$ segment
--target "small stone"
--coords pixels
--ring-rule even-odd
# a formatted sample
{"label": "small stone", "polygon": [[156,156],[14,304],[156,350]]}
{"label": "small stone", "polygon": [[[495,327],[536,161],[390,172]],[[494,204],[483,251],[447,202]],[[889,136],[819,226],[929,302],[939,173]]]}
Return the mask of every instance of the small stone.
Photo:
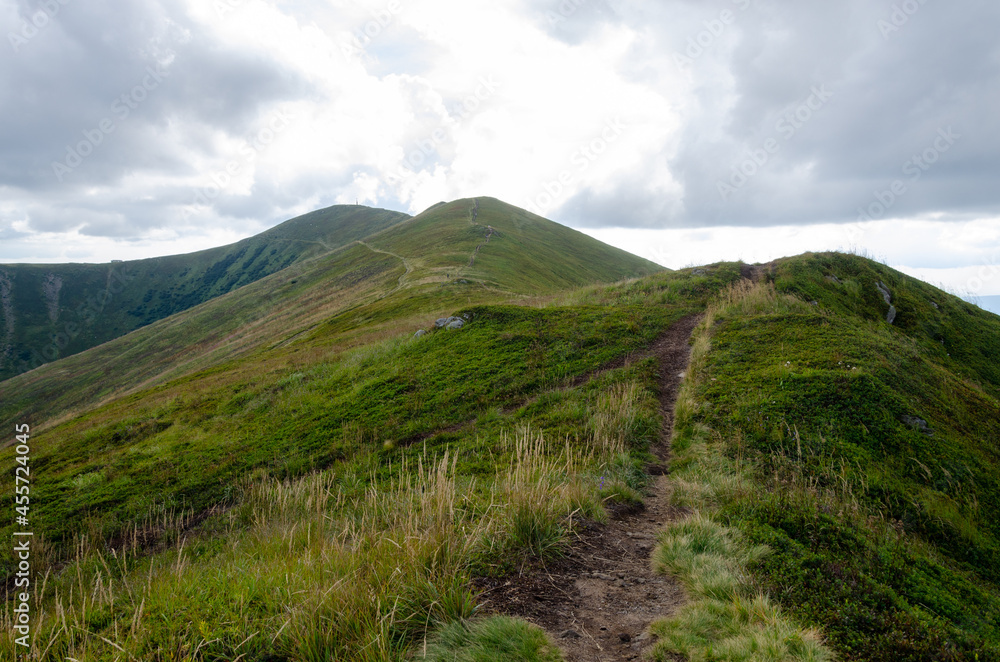
{"label": "small stone", "polygon": [[636,581],[636,583],[641,585],[645,584],[647,580],[644,578],[638,578],[634,581]]}
{"label": "small stone", "polygon": [[465,323],[464,321],[458,318],[455,318],[446,325],[446,329],[451,330],[456,330],[460,329],[464,327]]}
{"label": "small stone", "polygon": [[625,588],[629,585],[623,580],[619,580],[616,584],[617,587],[621,588]]}
{"label": "small stone", "polygon": [[419,338],[427,334],[427,330],[421,329],[415,333],[413,337],[415,338]]}
{"label": "small stone", "polygon": [[915,416],[909,416],[905,415],[901,417],[903,423],[927,436],[933,436],[934,432],[926,420]]}

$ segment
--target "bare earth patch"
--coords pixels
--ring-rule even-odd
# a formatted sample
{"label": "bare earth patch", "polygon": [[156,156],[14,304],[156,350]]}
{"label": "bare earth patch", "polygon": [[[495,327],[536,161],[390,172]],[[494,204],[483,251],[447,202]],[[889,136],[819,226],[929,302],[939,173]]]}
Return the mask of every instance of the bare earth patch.
{"label": "bare earth patch", "polygon": [[689,336],[700,318],[693,316],[674,324],[643,356],[656,356],[659,366],[660,400],[664,423],[659,442],[652,450],[660,462],[646,469],[655,477],[642,509],[613,512],[607,525],[589,524],[581,529],[564,557],[543,566],[524,569],[521,574],[497,579],[479,579],[476,586],[483,592],[481,599],[486,612],[519,616],[545,629],[570,662],[607,662],[639,659],[653,641],[646,632],[654,619],[672,614],[685,603],[682,587],[672,579],[654,574],[649,563],[656,536],[667,522],[682,514],[669,505],[670,482],[665,470],[669,457],[674,405],[678,389],[690,358]]}

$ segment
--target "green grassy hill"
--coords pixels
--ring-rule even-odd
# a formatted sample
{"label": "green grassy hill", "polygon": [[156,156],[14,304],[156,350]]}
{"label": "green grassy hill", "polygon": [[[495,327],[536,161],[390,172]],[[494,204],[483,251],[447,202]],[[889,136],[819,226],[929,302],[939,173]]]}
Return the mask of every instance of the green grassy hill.
{"label": "green grassy hill", "polygon": [[[516,576],[521,564],[558,555],[582,523],[600,522],[616,505],[640,502],[660,425],[658,365],[644,353],[674,321],[704,314],[677,410],[670,479],[679,518],[666,524],[654,561],[686,584],[690,601],[680,613],[655,625],[654,659],[759,659],[768,645],[790,651],[790,629],[815,628],[842,660],[1000,660],[1000,446],[1000,318],[868,259],[842,254],[810,254],[754,267],[731,262],[672,273],[498,201],[481,198],[444,204],[103,345],[1,383],[4,421],[31,422],[32,527],[37,534],[38,597],[35,660],[318,660],[411,660],[430,636],[429,659],[454,659],[450,648],[513,642],[522,648],[494,654],[514,660],[557,660],[551,641],[519,621],[478,618],[473,576]],[[462,314],[466,327],[413,336],[439,316]],[[0,450],[2,471],[14,474],[13,448]],[[890,325],[882,287],[897,314]]]}
{"label": "green grassy hill", "polygon": [[373,247],[413,257],[414,282],[452,282],[464,280],[510,292],[535,295],[601,282],[610,282],[654,273],[663,270],[660,266],[598,241],[588,236],[492,198],[480,198],[460,200],[433,208],[372,238],[369,242]]}
{"label": "green grassy hill", "polygon": [[[692,507],[771,553],[745,567],[762,589],[803,623],[820,628],[841,658],[852,660],[1000,660],[1000,401],[1000,319],[941,291],[870,260],[843,254],[808,254],[751,270],[758,279],[724,293],[709,310],[709,322],[699,334],[695,363],[678,420],[675,464],[679,503]],[[898,315],[891,325],[879,283],[889,291]]]}
{"label": "green grassy hill", "polygon": [[[573,286],[612,281],[662,271],[659,266],[564,227],[492,199],[458,201],[437,206],[412,219],[383,228],[390,213],[351,206],[323,210],[290,221],[261,236],[260,245],[279,240],[285,243],[322,241],[323,247],[296,253],[298,261],[269,276],[95,348],[0,383],[0,424],[28,421],[40,429],[48,428],[68,415],[131,392],[246,356],[269,346],[293,345],[289,353],[312,357],[312,352],[328,352],[331,334],[341,346],[370,342],[373,337],[403,328],[415,329],[458,306],[547,293]],[[487,245],[487,224],[497,229]],[[343,236],[330,228],[343,226]],[[357,234],[376,228],[362,239]],[[477,252],[476,265],[468,266]]]}
{"label": "green grassy hill", "polygon": [[298,217],[260,234],[231,245],[188,254],[105,264],[20,264],[0,265],[0,334],[0,380],[91,348],[270,275],[304,260],[329,252],[410,217],[401,213],[356,206],[335,206]]}

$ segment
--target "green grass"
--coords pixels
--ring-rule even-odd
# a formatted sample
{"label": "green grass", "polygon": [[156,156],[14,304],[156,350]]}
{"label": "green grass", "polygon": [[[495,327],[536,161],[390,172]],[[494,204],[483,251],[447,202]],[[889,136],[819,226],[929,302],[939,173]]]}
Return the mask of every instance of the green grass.
{"label": "green grass", "polygon": [[[477,614],[478,597],[469,589],[470,572],[503,572],[515,559],[548,555],[563,545],[580,519],[603,518],[611,484],[628,476],[611,450],[618,444],[639,459],[652,439],[642,435],[652,424],[635,425],[636,416],[656,419],[655,399],[644,388],[655,378],[648,363],[609,371],[578,387],[554,389],[542,406],[496,420],[497,437],[470,431],[442,442],[386,456],[374,447],[324,471],[284,480],[254,472],[237,481],[227,510],[210,514],[197,527],[169,514],[100,544],[76,543],[74,557],[36,586],[36,643],[31,660],[97,660],[115,656],[152,661],[186,659],[330,660],[404,660],[430,634],[438,631],[427,651],[440,656],[457,642],[468,642],[460,654],[485,655],[501,650],[530,659],[560,659],[538,630],[521,623],[495,619],[458,626]],[[581,439],[549,439],[525,426],[578,403],[582,408]],[[632,430],[609,445],[583,429]],[[613,420],[624,410],[620,399],[635,401],[642,414],[628,407],[628,420]],[[488,472],[469,463],[469,458],[489,452]],[[9,638],[0,645],[0,652],[13,654]],[[160,542],[151,549],[144,539],[151,533]],[[604,422],[588,427],[590,416]]]}
{"label": "green grass", "polygon": [[[1000,599],[997,513],[1000,460],[996,445],[1000,413],[989,368],[970,363],[958,370],[919,333],[920,323],[898,329],[846,302],[830,299],[818,306],[765,285],[736,289],[712,309],[711,331],[704,331],[702,354],[691,399],[679,421],[682,439],[677,448],[678,501],[710,510],[714,521],[738,531],[752,545],[766,545],[771,553],[750,564],[756,585],[804,624],[820,628],[843,660],[995,659],[1000,653]],[[985,318],[971,346],[990,347],[995,321]],[[777,288],[800,293],[817,284],[807,274],[803,283],[775,278]],[[963,306],[939,291],[933,295],[942,311]],[[776,268],[777,274],[804,273],[794,258]],[[854,257],[859,270],[880,268]],[[913,424],[911,417],[927,421],[929,430]],[[815,257],[800,258],[808,268]],[[924,286],[907,282],[912,292]],[[898,273],[891,282],[905,282]]]}
{"label": "green grass", "polygon": [[1000,318],[939,289],[873,261],[839,253],[804,254],[797,258],[779,261],[771,277],[778,291],[791,294],[807,302],[816,301],[821,309],[830,311],[845,319],[857,317],[870,322],[884,322],[888,308],[877,289],[877,282],[882,282],[891,290],[893,303],[898,312],[892,328],[914,340],[924,356],[959,376],[967,378],[997,398],[1000,394]]}
{"label": "green grass", "polygon": [[[355,324],[323,326],[291,343],[260,344],[245,356],[121,397],[33,437],[33,520],[38,536],[33,562],[39,575],[36,659],[213,659],[402,659],[430,633],[474,615],[478,599],[467,590],[469,573],[501,575],[536,557],[559,554],[579,521],[604,519],[604,504],[640,499],[646,478],[640,470],[660,426],[653,361],[635,356],[669,324],[696,309],[738,272],[738,267],[719,267],[713,275],[663,274],[637,291],[634,281],[526,304],[459,307],[471,320],[460,332],[438,331],[413,340],[409,309],[393,312],[390,295],[356,310],[389,329],[365,343]],[[642,306],[646,295],[671,301],[670,305]]]}
{"label": "green grass", "polygon": [[[163,310],[164,314],[190,308],[118,338],[141,325],[114,322],[118,330],[96,333],[93,344],[116,338],[87,352],[0,383],[0,425],[28,422],[38,429],[127,393],[278,346],[293,346],[285,360],[311,364],[331,343],[364,345],[409,328],[411,333],[436,318],[460,308],[643,275],[663,269],[569,229],[485,197],[473,226],[471,199],[440,206],[415,218],[356,206],[335,207],[294,219],[248,241],[247,246],[276,246],[283,250],[281,268],[247,285],[243,269],[230,259],[234,281],[184,305]],[[200,283],[199,275],[221,249],[144,262],[128,286],[89,326],[74,318],[79,328],[112,325],[115,307],[136,298],[169,296],[184,289],[168,280],[179,274]],[[485,239],[487,224],[498,231],[479,251],[475,268],[467,267],[472,254]],[[67,307],[78,295],[67,284],[62,306]],[[107,280],[107,265],[79,267],[99,270],[101,283]],[[66,276],[65,280],[89,287],[87,278]],[[27,299],[14,290],[15,303]]]}
{"label": "green grass", "polygon": [[45,265],[13,264],[0,266],[0,282],[9,284],[9,306],[0,306],[0,328],[14,330],[0,339],[0,382],[50,361],[73,355],[237,289],[306,260],[322,255],[409,218],[406,214],[363,207],[341,205],[313,212],[286,222],[263,233],[230,245],[189,254],[105,264],[57,264]]}
{"label": "green grass", "polygon": [[470,623],[455,622],[440,630],[420,658],[432,662],[493,662],[500,660],[515,662],[559,662],[564,658],[548,642],[543,632],[535,626],[508,617],[494,617]]}
{"label": "green grass", "polygon": [[652,651],[652,659],[663,662],[679,654],[692,661],[727,661],[774,660],[824,661],[835,659],[818,630],[805,628],[756,584],[750,569],[772,554],[770,547],[752,542],[739,529],[719,518],[721,508],[730,502],[753,499],[756,493],[752,478],[743,465],[723,456],[717,444],[711,443],[712,431],[696,420],[703,405],[696,396],[710,352],[709,333],[715,322],[712,310],[696,333],[692,362],[676,404],[673,445],[671,498],[675,505],[687,509],[688,515],[669,523],[661,536],[652,558],[654,570],[675,577],[685,586],[690,600],[674,615],[654,622],[652,630],[659,638]]}
{"label": "green grass", "polygon": [[[36,521],[51,541],[69,541],[81,531],[106,539],[153,509],[174,508],[199,512],[225,500],[231,481],[253,469],[281,478],[292,477],[377,449],[387,463],[415,442],[455,425],[495,436],[501,420],[494,412],[519,409],[535,395],[556,388],[650,343],[679,313],[664,310],[624,308],[610,314],[603,308],[540,309],[492,306],[467,309],[472,321],[460,332],[439,331],[421,339],[394,339],[301,369],[256,376],[256,383],[240,382],[241,370],[193,376],[154,390],[145,397],[124,399],[34,438],[34,494],[45,504]],[[470,459],[470,465],[486,466],[490,458]],[[101,480],[80,478],[100,472]],[[401,450],[385,453],[387,445]]]}
{"label": "green grass", "polygon": [[[474,224],[471,219],[475,200],[463,199],[434,208],[373,238],[370,242],[373,246],[411,258],[427,273],[448,282],[464,280],[519,293],[538,295],[601,282],[608,283],[664,271],[658,265],[602,243],[588,236],[492,198],[478,198],[479,208]],[[488,225],[494,232],[487,244]],[[478,246],[479,251],[472,266],[470,261]]]}
{"label": "green grass", "polygon": [[[708,310],[677,408],[671,478],[675,503],[691,514],[666,528],[655,555],[656,566],[683,581],[692,602],[656,627],[656,659],[733,660],[914,660],[1000,660],[1000,452],[999,320],[929,286],[857,256],[807,255],[776,262],[760,284],[740,280],[746,265],[727,263],[601,284],[645,267],[500,203],[482,197],[475,225],[469,200],[446,204],[341,250],[297,265],[105,346],[2,383],[5,417],[29,416],[34,426],[32,466],[39,646],[32,659],[253,660],[401,660],[426,653],[429,659],[554,659],[551,644],[525,623],[479,618],[471,575],[507,575],[533,559],[560,555],[579,521],[606,518],[603,504],[639,502],[648,480],[641,470],[660,428],[656,363],[642,354],[672,322]],[[438,316],[467,314],[466,328],[412,337]],[[889,326],[877,282],[890,286],[900,316]],[[12,450],[0,450],[3,471],[13,468]],[[188,355],[170,356],[201,336]]]}

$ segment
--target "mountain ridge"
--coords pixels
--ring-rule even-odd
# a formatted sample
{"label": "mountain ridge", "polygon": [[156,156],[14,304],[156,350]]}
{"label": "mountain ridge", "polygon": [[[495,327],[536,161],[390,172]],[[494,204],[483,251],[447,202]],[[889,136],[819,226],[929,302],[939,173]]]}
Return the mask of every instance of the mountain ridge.
{"label": "mountain ridge", "polygon": [[[204,655],[205,659],[320,660],[334,653],[344,659],[396,660],[441,646],[457,646],[484,627],[512,627],[557,661],[561,631],[544,632],[506,616],[529,615],[524,601],[545,605],[549,581],[517,585],[524,597],[498,606],[472,586],[514,586],[559,556],[567,607],[609,580],[622,601],[643,600],[642,582],[608,564],[584,577],[572,562],[608,519],[639,516],[654,477],[669,498],[657,535],[636,539],[625,519],[614,526],[680,596],[668,612],[644,612],[617,631],[591,633],[616,660],[647,652],[655,659],[718,657],[723,650],[742,660],[766,646],[790,660],[1000,660],[1000,426],[1000,319],[917,279],[855,254],[809,253],[764,264],[722,263],[668,271],[490,198],[469,198],[441,205],[86,351],[0,383],[0,420],[31,425],[32,523],[46,542],[38,567],[50,572],[38,628],[59,656],[93,662],[126,651],[138,660]],[[664,418],[679,363],[658,359],[663,339],[679,340],[699,318],[670,426]],[[455,315],[465,322],[459,330],[436,328],[435,318]],[[10,473],[19,462],[8,444],[0,459]]]}
{"label": "mountain ridge", "polygon": [[185,254],[99,264],[0,264],[0,330],[0,380],[87,349],[253,282],[296,263],[330,251],[409,217],[399,212],[347,205],[337,205],[295,217],[259,234],[228,245]]}
{"label": "mountain ridge", "polygon": [[[532,295],[599,282],[608,282],[663,270],[657,265],[601,243],[589,237],[496,200],[484,199],[482,217],[505,232],[480,253],[479,265],[468,265],[478,243],[485,242],[485,225],[478,231],[470,220],[474,201],[467,199],[436,206],[416,217],[407,217],[358,239],[354,228],[331,249],[298,259],[295,263],[255,281],[88,350],[87,356],[75,355],[0,382],[0,421],[42,415],[43,426],[59,419],[55,412],[67,412],[140,386],[180,376],[184,365],[198,371],[253,350],[262,338],[287,336],[301,342],[327,329],[367,329],[405,309],[410,315],[447,313],[447,306],[521,295]],[[294,220],[293,228],[300,230],[314,219],[307,215]],[[529,241],[538,259],[519,249]],[[171,367],[155,374],[149,371],[160,364]],[[383,279],[395,280],[396,287],[384,288]],[[559,279],[552,279],[553,269],[563,272]],[[357,317],[362,309],[368,317]]]}

